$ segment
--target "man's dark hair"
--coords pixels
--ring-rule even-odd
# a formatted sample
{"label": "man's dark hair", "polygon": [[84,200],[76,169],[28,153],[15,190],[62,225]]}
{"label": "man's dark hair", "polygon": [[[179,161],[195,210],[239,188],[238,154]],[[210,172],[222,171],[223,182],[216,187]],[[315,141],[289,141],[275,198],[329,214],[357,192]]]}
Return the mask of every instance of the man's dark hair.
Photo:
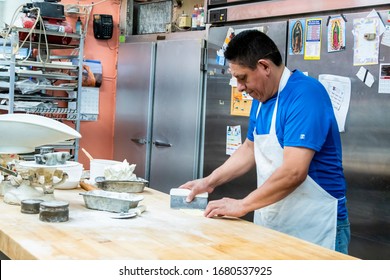
{"label": "man's dark hair", "polygon": [[245,30],[234,36],[228,45],[224,53],[225,58],[230,61],[238,64],[242,66],[251,68],[255,70],[258,60],[266,58],[272,61],[275,65],[280,66],[282,63],[282,58],[280,53],[277,47],[273,41],[265,34],[257,30]]}

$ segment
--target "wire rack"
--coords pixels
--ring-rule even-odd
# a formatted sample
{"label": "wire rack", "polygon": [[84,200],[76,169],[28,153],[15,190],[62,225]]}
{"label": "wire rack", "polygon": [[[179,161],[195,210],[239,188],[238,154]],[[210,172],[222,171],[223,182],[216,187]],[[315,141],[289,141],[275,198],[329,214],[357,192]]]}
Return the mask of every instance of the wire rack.
{"label": "wire rack", "polygon": [[77,117],[77,111],[76,109],[62,108],[18,108],[29,114],[34,114],[39,115],[58,120],[68,120],[75,121]]}

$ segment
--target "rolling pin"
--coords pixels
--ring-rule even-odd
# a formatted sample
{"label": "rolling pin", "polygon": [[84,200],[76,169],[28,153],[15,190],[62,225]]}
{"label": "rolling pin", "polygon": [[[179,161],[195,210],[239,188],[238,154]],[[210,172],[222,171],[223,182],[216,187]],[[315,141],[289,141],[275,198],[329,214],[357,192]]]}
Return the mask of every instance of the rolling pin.
{"label": "rolling pin", "polygon": [[83,182],[85,181],[80,181],[79,185],[80,185],[81,188],[87,191],[97,190],[98,188],[90,184]]}

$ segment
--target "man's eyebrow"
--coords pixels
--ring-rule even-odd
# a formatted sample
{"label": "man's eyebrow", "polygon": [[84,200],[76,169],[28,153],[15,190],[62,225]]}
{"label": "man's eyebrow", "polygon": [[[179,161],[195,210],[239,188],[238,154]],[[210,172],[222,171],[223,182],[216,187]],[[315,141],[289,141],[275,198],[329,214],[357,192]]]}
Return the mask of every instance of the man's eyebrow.
{"label": "man's eyebrow", "polygon": [[235,76],[236,78],[242,80],[246,78],[246,74],[239,74]]}

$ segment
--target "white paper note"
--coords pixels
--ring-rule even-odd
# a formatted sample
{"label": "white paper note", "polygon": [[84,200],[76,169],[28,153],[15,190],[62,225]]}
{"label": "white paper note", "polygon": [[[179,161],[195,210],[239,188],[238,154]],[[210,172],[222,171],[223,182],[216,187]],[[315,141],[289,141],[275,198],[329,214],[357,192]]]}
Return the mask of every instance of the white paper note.
{"label": "white paper note", "polygon": [[359,71],[357,72],[356,76],[369,87],[371,87],[373,84],[375,80],[373,75],[364,67],[360,67]]}
{"label": "white paper note", "polygon": [[346,77],[339,76],[333,75],[323,74],[319,76],[319,81],[323,84],[327,91],[330,97],[333,107],[340,132],[345,132],[345,124],[346,118],[349,108],[351,92],[351,82],[350,78]]}

